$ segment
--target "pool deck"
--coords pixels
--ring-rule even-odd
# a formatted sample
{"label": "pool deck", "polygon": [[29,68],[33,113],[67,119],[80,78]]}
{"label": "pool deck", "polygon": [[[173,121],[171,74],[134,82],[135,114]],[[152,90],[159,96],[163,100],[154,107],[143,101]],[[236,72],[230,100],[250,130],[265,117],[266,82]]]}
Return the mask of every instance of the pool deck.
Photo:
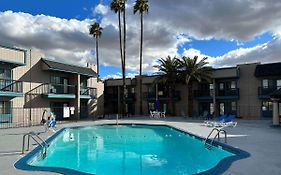
{"label": "pool deck", "polygon": [[[234,162],[227,171],[222,174],[226,175],[250,175],[248,174],[263,175],[267,174],[274,175],[281,175],[281,127],[274,128],[270,126],[271,121],[267,120],[238,120],[238,125],[234,128],[226,128],[228,135],[228,144],[243,150],[251,154],[248,158],[240,160]],[[36,172],[18,170],[14,168],[14,163],[23,156],[21,154],[22,138],[23,134],[32,131],[39,132],[43,132],[44,128],[41,126],[34,126],[36,127],[4,129],[0,129],[0,174],[11,175],[42,175],[40,174],[49,175],[53,175],[58,173]],[[141,118],[121,119],[118,123],[133,123],[156,124],[167,124],[184,130],[194,134],[205,138],[213,128],[202,126],[202,121],[180,118],[170,118],[159,120],[155,120],[143,117]],[[57,129],[70,126],[80,126],[109,123],[115,123],[115,120],[99,120],[95,121],[73,122],[71,123],[59,124]],[[39,134],[44,140],[54,134],[53,132],[49,131],[48,132]]]}

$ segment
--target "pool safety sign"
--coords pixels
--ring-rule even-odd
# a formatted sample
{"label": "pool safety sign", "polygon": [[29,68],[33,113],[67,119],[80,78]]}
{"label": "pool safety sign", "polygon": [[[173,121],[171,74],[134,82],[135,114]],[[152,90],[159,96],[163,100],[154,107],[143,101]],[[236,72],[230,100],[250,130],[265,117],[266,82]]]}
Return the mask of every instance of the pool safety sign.
{"label": "pool safety sign", "polygon": [[70,107],[64,107],[63,110],[63,117],[65,118],[69,118],[70,116]]}

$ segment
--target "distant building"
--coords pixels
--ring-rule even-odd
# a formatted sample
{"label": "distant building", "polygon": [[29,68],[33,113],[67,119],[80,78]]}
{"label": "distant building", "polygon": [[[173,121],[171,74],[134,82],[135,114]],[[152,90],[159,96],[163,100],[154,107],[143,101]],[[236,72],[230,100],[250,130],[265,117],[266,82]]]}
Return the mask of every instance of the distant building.
{"label": "distant building", "polygon": [[[256,63],[252,64],[242,64],[234,67],[213,69],[212,74],[212,83],[204,82],[199,83],[195,82],[192,83],[192,88],[189,93],[189,103],[187,102],[188,98],[188,87],[183,83],[177,83],[174,96],[170,97],[168,90],[164,85],[156,81],[158,76],[143,76],[142,81],[143,99],[140,99],[139,90],[139,75],[131,79],[126,79],[127,85],[128,96],[126,100],[128,114],[133,115],[139,115],[139,101],[142,100],[142,113],[148,115],[151,110],[154,110],[156,101],[158,102],[157,107],[159,111],[164,111],[168,114],[171,113],[172,106],[169,102],[172,97],[175,103],[175,112],[177,116],[202,116],[207,113],[214,113],[217,115],[228,114],[232,114],[244,119],[253,119],[272,118],[273,103],[269,95],[281,87],[281,63],[264,64]],[[121,106],[123,93],[121,79],[109,79],[105,81],[105,104],[105,114],[111,114],[120,113]],[[277,102],[279,116],[281,116],[281,101]]]}
{"label": "distant building", "polygon": [[43,54],[36,51],[27,50],[4,46],[0,46],[0,127],[11,126],[22,126],[39,124],[42,118],[43,117],[47,117],[51,111],[55,114],[57,120],[80,119],[91,117],[96,117],[103,114],[103,82],[99,81],[93,65],[88,65],[88,67],[82,67],[54,61],[53,60],[45,59]]}

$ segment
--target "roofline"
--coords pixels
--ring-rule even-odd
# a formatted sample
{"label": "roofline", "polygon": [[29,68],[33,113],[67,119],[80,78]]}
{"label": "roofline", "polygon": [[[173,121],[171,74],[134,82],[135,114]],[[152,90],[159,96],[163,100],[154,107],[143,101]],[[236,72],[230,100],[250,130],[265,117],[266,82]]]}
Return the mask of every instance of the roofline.
{"label": "roofline", "polygon": [[96,74],[96,75],[83,74],[76,72],[69,71],[65,70],[56,69],[52,68],[51,67],[46,61],[49,61],[62,64],[76,67],[83,68],[91,69],[92,71],[92,69],[88,67],[84,67],[70,64],[66,64],[61,62],[50,60],[45,58],[41,58],[41,59],[49,68],[49,70],[58,71],[62,72],[73,73],[87,76],[92,77],[97,77],[97,73],[93,70]]}
{"label": "roofline", "polygon": [[25,49],[17,48],[12,46],[8,46],[0,44],[0,47],[8,49],[11,49],[19,51],[27,52],[27,50]]}

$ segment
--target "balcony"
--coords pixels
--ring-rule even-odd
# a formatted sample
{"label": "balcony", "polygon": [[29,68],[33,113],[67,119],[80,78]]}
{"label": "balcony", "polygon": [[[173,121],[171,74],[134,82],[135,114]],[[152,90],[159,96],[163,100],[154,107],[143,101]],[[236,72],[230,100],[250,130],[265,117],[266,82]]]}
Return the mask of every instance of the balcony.
{"label": "balcony", "polygon": [[72,85],[56,84],[43,84],[41,88],[42,92],[40,93],[44,96],[43,97],[54,99],[52,98],[56,99],[60,98],[67,99],[75,99],[76,97],[76,86]]}
{"label": "balcony", "polygon": [[10,80],[4,79],[0,79],[0,97],[19,97],[23,96],[23,86],[21,81]]}
{"label": "balcony", "polygon": [[[155,101],[156,97],[156,93],[154,92],[145,92],[144,94],[144,98],[149,101]],[[158,96],[158,100],[170,100],[171,97],[170,97],[169,93],[165,92],[161,93],[159,93]],[[175,91],[172,97],[174,98],[172,99],[177,101],[181,99],[180,92],[181,91]]]}
{"label": "balcony", "polygon": [[[239,99],[239,89],[237,88],[233,88],[235,89],[231,89],[217,90],[216,93],[216,99]],[[194,95],[195,99],[200,100],[209,100],[213,99],[213,91],[208,89],[204,90],[196,90],[194,91]]]}
{"label": "balcony", "polygon": [[218,90],[216,94],[216,99],[237,99],[235,100],[239,99],[239,88],[232,88],[234,89],[230,89]]}
{"label": "balcony", "polygon": [[258,98],[261,99],[268,99],[270,98],[270,94],[277,90],[281,88],[281,86],[274,86],[270,87],[258,87]]}
{"label": "balcony", "polygon": [[88,87],[84,88],[86,87],[81,87],[80,90],[80,98],[83,99],[96,99],[97,97],[97,89],[95,88]]}

